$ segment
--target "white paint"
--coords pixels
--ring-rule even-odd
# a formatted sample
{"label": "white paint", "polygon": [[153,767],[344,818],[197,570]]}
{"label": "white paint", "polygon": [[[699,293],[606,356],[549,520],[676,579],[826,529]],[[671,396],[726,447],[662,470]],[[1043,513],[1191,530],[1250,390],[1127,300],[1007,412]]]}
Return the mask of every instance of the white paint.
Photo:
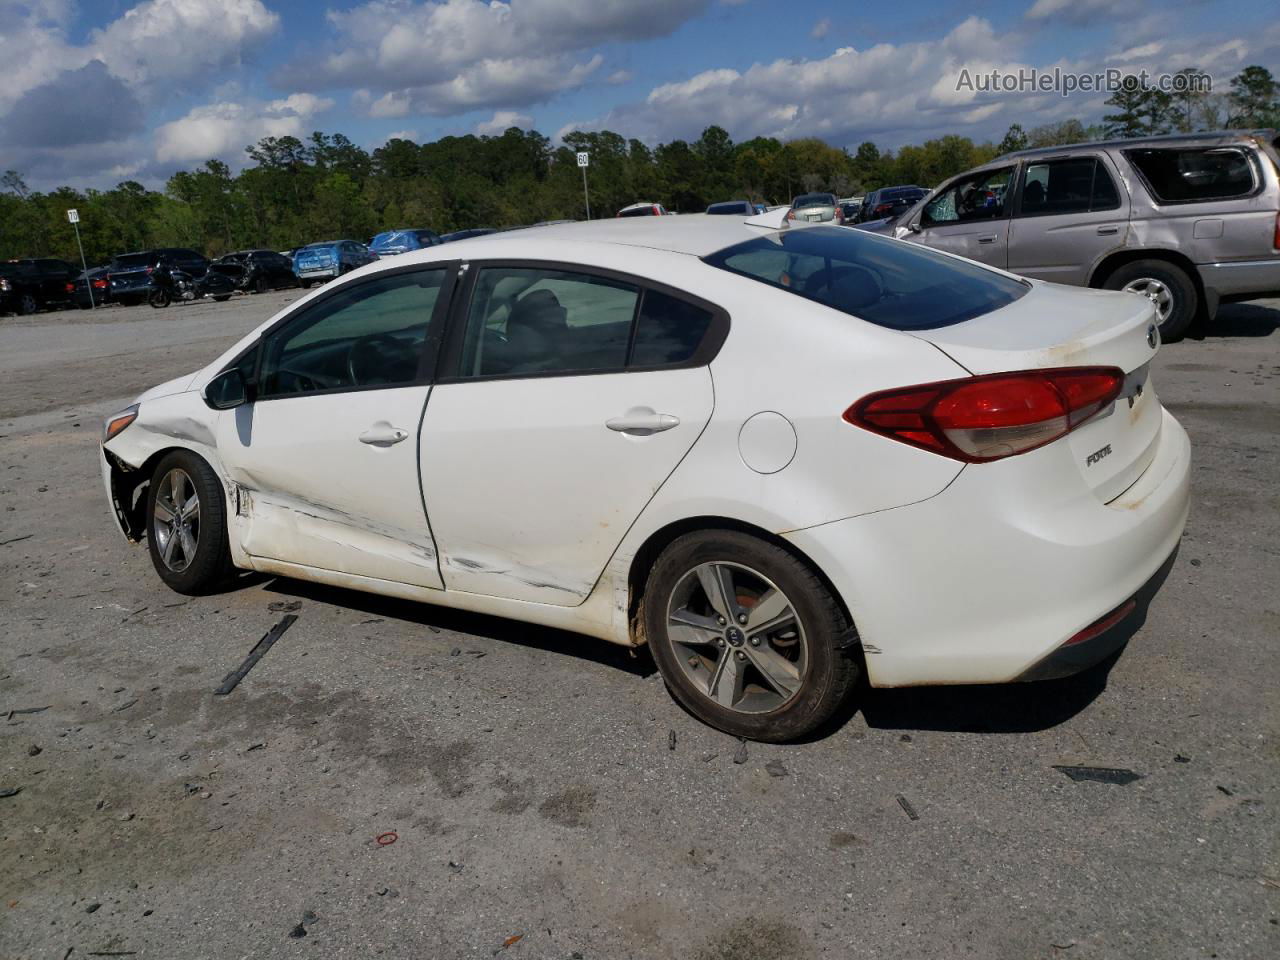
{"label": "white paint", "polygon": [[754,415],[744,423],[739,433],[738,442],[739,452],[744,463],[752,470],[761,474],[774,474],[788,466],[795,457],[798,441],[794,426],[781,414],[771,411],[766,411]]}

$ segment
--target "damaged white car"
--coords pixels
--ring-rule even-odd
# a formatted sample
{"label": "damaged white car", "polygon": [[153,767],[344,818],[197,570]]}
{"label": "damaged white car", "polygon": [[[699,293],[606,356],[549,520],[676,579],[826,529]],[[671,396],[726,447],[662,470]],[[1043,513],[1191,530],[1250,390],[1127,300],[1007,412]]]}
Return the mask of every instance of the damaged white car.
{"label": "damaged white car", "polygon": [[540,623],[627,645],[648,644],[673,695],[702,720],[733,734],[765,740],[793,740],[831,720],[864,668],[872,686],[994,682],[1064,675],[1098,661],[1120,647],[1141,617],[1141,593],[1176,547],[1187,515],[1190,448],[1185,432],[1158,402],[1148,372],[1159,341],[1149,300],[1030,281],[915,245],[836,227],[786,226],[782,210],[746,221],[725,217],[635,218],[494,234],[375,263],[298,300],[201,371],[152,390],[107,422],[101,468],[117,521],[131,541],[146,540],[159,577],[180,593],[211,589],[237,567]]}

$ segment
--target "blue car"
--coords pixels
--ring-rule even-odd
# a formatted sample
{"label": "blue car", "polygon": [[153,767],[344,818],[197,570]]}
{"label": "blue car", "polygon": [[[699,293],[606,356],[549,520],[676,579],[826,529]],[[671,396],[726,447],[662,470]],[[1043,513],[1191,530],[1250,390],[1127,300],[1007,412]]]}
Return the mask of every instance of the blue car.
{"label": "blue car", "polygon": [[382,232],[373,237],[369,245],[372,250],[380,256],[395,255],[440,244],[442,240],[436,233],[428,229],[414,228],[406,228]]}
{"label": "blue car", "polygon": [[359,267],[379,259],[377,254],[372,252],[363,244],[350,240],[339,240],[312,244],[299,248],[293,256],[293,269],[300,285],[305,288],[317,281],[321,282],[338,277]]}

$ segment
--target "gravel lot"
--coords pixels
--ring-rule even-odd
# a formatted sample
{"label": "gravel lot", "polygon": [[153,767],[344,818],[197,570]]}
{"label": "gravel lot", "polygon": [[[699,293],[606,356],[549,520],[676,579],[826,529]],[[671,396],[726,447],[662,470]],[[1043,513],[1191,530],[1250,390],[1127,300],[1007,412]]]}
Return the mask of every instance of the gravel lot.
{"label": "gravel lot", "polygon": [[[227,594],[190,600],[164,590],[143,549],[126,545],[109,519],[96,464],[101,417],[146,387],[197,367],[298,294],[287,292],[156,311],[140,306],[0,321],[0,960],[133,953],[140,957],[672,958],[752,960],[829,957],[1140,958],[1280,957],[1280,667],[1280,494],[1280,301],[1226,307],[1211,336],[1162,348],[1154,382],[1195,442],[1193,509],[1185,542],[1142,630],[1114,665],[1068,681],[1018,687],[865,691],[849,720],[825,738],[795,747],[752,745],[737,764],[738,743],[696,723],[671,702],[650,660],[575,635],[283,580],[249,577]],[[279,604],[300,603],[297,622],[229,697],[211,692],[281,614]],[[1126,768],[1142,777],[1130,783],[1075,782],[1053,767],[1064,763]]]}

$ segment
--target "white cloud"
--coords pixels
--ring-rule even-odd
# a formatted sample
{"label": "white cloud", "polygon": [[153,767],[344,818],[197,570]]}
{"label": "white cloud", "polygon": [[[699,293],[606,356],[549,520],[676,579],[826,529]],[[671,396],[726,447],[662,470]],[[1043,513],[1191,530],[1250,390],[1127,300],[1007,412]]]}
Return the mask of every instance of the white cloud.
{"label": "white cloud", "polygon": [[492,136],[501,135],[510,127],[531,128],[534,122],[531,116],[510,110],[499,110],[494,113],[491,119],[478,123],[473,130],[478,135],[488,135]]}
{"label": "white cloud", "polygon": [[624,85],[631,82],[635,75],[630,70],[621,69],[615,71],[605,78],[605,83],[612,86],[617,86]]}
{"label": "white cloud", "polygon": [[1136,13],[1144,4],[1143,0],[1037,0],[1024,14],[1029,21],[1060,21],[1079,26],[1094,25],[1109,19],[1127,19]]}
{"label": "white cloud", "polygon": [[483,107],[510,109],[534,104],[581,85],[594,75],[604,58],[590,49],[603,43],[640,41],[666,35],[708,8],[712,0],[590,0],[522,0],[518,3],[477,0],[368,0],[348,10],[330,10],[326,17],[336,36],[331,52],[291,64],[278,73],[277,81],[292,89],[319,89],[355,85],[369,91],[368,105],[374,116],[445,115]]}
{"label": "white cloud", "polygon": [[308,93],[296,93],[288,97],[263,103],[247,102],[218,102],[195,107],[181,118],[161,126],[155,131],[155,158],[160,163],[194,163],[217,157],[242,160],[244,148],[267,136],[303,136],[313,128],[313,117],[333,107],[335,101]]}
{"label": "white cloud", "polygon": [[809,34],[811,38],[817,40],[825,38],[829,32],[831,27],[831,22],[829,18],[823,18],[816,22]]}

